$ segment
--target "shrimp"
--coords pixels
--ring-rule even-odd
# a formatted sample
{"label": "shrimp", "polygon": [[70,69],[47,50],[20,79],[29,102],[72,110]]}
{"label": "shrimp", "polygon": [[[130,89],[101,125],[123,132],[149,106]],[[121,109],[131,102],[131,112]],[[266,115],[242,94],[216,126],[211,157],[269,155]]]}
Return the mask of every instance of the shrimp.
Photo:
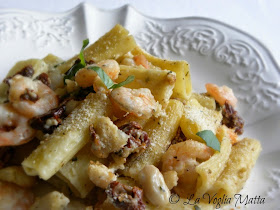
{"label": "shrimp", "polygon": [[177,186],[178,179],[177,172],[175,171],[166,171],[168,172],[164,172],[163,175],[165,182],[169,190],[170,190],[174,187]]}
{"label": "shrimp", "polygon": [[213,154],[213,150],[204,144],[197,141],[191,140],[186,140],[186,141],[171,145],[163,156],[162,159],[162,172],[172,171],[176,171],[179,179],[177,185],[173,188],[177,194],[182,197],[185,197],[189,195],[194,193],[195,191],[197,180],[198,175],[195,169],[197,165],[199,165],[201,161],[205,161],[209,159]]}
{"label": "shrimp", "polygon": [[39,80],[35,81],[29,78],[19,75],[14,76],[9,82],[10,87],[9,90],[9,100],[16,111],[25,116],[30,118],[44,114],[54,108],[58,107],[58,98],[54,91],[40,81]]}
{"label": "shrimp", "polygon": [[224,105],[226,101],[233,106],[235,106],[237,102],[237,98],[235,97],[233,92],[232,89],[226,86],[222,86],[220,87],[216,85],[211,83],[207,83],[205,86],[208,94],[209,94],[222,106]]}
{"label": "shrimp", "polygon": [[[95,78],[98,76],[96,72],[87,68],[83,68],[77,72],[75,76],[75,80],[78,84],[79,86],[84,88],[92,86],[94,83]],[[86,67],[88,67],[97,66],[103,69],[104,71],[113,81],[117,79],[119,74],[120,70],[119,64],[114,60],[104,60],[97,63],[98,64],[93,64]]]}
{"label": "shrimp", "polygon": [[[115,109],[116,110],[121,112],[119,112],[123,117],[123,112],[124,114],[128,112],[137,116],[137,117],[148,118],[158,111],[159,111],[160,107],[158,103],[154,98],[154,97],[149,89],[145,88],[135,89],[133,89],[122,87],[115,89],[111,92],[110,97],[112,103]],[[116,116],[120,116],[119,114],[115,112]]]}
{"label": "shrimp", "polygon": [[19,114],[12,108],[11,104],[7,103],[8,104],[1,104],[0,107],[0,146],[19,145],[27,142],[33,138],[35,134],[35,130],[34,130],[29,126],[28,122],[28,118]]}
{"label": "shrimp", "polygon": [[82,69],[81,69],[77,72],[75,76],[75,80],[78,84],[80,87],[84,88],[89,87],[93,85],[93,80],[98,76],[96,72],[90,69],[84,68]]}
{"label": "shrimp", "polygon": [[138,66],[141,65],[145,68],[148,69],[149,67],[149,63],[145,56],[143,55],[137,55],[133,57],[133,61],[134,60],[136,65]]}
{"label": "shrimp", "polygon": [[118,65],[117,61],[113,60],[104,60],[99,62],[98,61],[97,66],[98,66],[104,70],[105,72],[113,81],[117,79],[120,71],[119,63]]}
{"label": "shrimp", "polygon": [[28,189],[23,188],[11,183],[5,182],[0,182],[0,209],[8,209],[25,210],[29,209],[29,207],[33,204],[34,200],[34,196],[32,192]]}

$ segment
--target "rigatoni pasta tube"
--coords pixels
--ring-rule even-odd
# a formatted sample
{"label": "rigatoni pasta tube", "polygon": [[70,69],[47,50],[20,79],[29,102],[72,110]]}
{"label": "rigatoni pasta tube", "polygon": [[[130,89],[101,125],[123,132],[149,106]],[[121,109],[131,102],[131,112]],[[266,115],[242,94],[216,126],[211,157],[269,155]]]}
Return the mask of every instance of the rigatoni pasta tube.
{"label": "rigatoni pasta tube", "polygon": [[[88,61],[93,60],[91,61],[97,62],[108,59],[116,59],[121,56],[132,50],[136,47],[136,43],[133,37],[134,36],[129,35],[129,32],[124,28],[121,25],[117,24],[116,26],[94,43],[85,49],[84,52],[85,60]],[[65,73],[74,63],[77,58],[78,60],[78,55],[77,55],[58,67],[58,68],[61,73]]]}
{"label": "rigatoni pasta tube", "polygon": [[220,111],[212,110],[202,106],[196,99],[192,98],[186,102],[186,104],[184,108],[184,113],[180,122],[180,127],[182,131],[187,138],[187,139],[191,139],[199,141],[203,141],[201,139],[196,133],[203,130],[211,130],[215,135],[217,130],[217,129],[220,125],[220,123],[222,119],[222,114]]}
{"label": "rigatoni pasta tube", "polygon": [[177,130],[179,126],[180,120],[183,113],[183,105],[181,101],[175,100],[170,100],[170,101],[166,109],[166,115],[162,116],[158,118],[153,118],[145,125],[144,129],[147,133],[151,141],[151,143],[147,149],[142,153],[138,156],[130,161],[125,167],[124,172],[123,170],[124,175],[137,179],[138,174],[142,169],[146,165],[156,165],[159,163],[162,156],[176,134]]}
{"label": "rigatoni pasta tube", "polygon": [[218,196],[222,196],[224,194],[231,196],[240,191],[244,185],[250,174],[251,170],[255,164],[261,150],[261,146],[260,142],[254,139],[245,138],[237,143],[232,147],[232,151],[230,155],[229,160],[224,170],[211,189],[211,192],[218,193]]}
{"label": "rigatoni pasta tube", "polygon": [[142,49],[140,47],[136,47],[132,52],[133,55],[137,55],[142,54],[145,56],[147,60],[155,66],[159,67],[162,69],[170,70],[175,72],[176,74],[176,81],[175,86],[173,90],[173,93],[172,98],[179,98],[188,100],[191,95],[192,90],[192,86],[191,79],[189,68],[189,64],[185,61],[175,61],[163,59],[153,56],[146,52]]}
{"label": "rigatoni pasta tube", "polygon": [[229,136],[226,130],[221,127],[220,131],[219,132],[218,138],[221,143],[221,145],[220,152],[216,151],[214,155],[208,160],[202,163],[196,167],[196,171],[199,175],[199,177],[197,183],[196,197],[202,197],[204,193],[206,193],[212,186],[216,181],[223,171],[229,158],[231,151],[232,146],[231,145],[231,141]]}
{"label": "rigatoni pasta tube", "polygon": [[82,149],[66,164],[56,173],[56,177],[57,176],[67,183],[70,188],[74,193],[77,197],[85,198],[89,192],[93,189],[94,185],[92,181],[89,179],[87,171],[88,171],[88,166],[90,161],[106,161],[106,159],[101,159],[94,156],[91,151],[91,146],[90,144],[86,144],[83,149]]}
{"label": "rigatoni pasta tube", "polygon": [[105,116],[109,115],[111,105],[109,100],[106,95],[102,94],[94,94],[92,93],[83,101],[81,105],[76,108],[51,135],[47,137],[45,141],[35,150],[31,154],[28,158],[23,161],[22,165],[24,169],[27,174],[32,176],[39,175],[43,179],[47,180],[52,176],[65,164],[89,141],[89,125],[97,123],[98,116]]}
{"label": "rigatoni pasta tube", "polygon": [[156,100],[165,107],[167,105],[170,98],[172,94],[176,79],[176,75],[174,72],[165,70],[151,69],[147,69],[136,67],[130,66],[120,65],[120,73],[118,79],[115,81],[118,83],[125,80],[129,75],[134,75],[135,77],[134,81],[124,86],[126,87],[134,89],[141,88],[149,88],[151,91]]}

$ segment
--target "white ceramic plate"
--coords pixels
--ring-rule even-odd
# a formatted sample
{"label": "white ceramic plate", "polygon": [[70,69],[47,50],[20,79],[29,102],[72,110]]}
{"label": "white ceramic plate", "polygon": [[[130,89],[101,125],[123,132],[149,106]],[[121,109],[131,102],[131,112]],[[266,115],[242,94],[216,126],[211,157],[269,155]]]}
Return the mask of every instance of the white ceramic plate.
{"label": "white ceramic plate", "polygon": [[[111,11],[99,10],[87,4],[82,4],[70,11],[58,14],[51,14],[17,10],[0,10],[0,38],[1,72],[0,79],[3,79],[8,71],[16,61],[31,58],[41,58],[50,53],[66,59],[79,52],[83,39],[88,38],[93,42],[110,29],[118,22],[128,29],[135,37],[138,43],[148,51],[153,54],[160,57],[186,60],[190,63],[193,86],[195,91],[204,92],[204,83],[211,82],[220,85],[228,85],[234,90],[239,100],[238,110],[245,120],[246,124],[244,136],[254,137],[261,141],[263,150],[250,178],[242,192],[244,201],[246,195],[250,197],[260,196],[265,199],[265,204],[238,204],[239,208],[254,209],[280,209],[276,200],[280,195],[280,142],[278,138],[280,134],[280,73],[279,68],[267,49],[253,37],[239,30],[220,22],[208,19],[196,17],[173,19],[157,19],[146,17],[129,6]],[[235,205],[236,200],[231,204]]]}

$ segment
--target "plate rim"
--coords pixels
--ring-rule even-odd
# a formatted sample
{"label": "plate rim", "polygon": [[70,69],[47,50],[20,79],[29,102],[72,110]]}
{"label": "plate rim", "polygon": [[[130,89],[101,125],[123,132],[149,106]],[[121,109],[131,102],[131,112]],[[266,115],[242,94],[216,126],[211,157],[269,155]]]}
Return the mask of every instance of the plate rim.
{"label": "plate rim", "polygon": [[245,36],[250,39],[257,43],[267,54],[276,70],[280,75],[280,65],[274,56],[269,48],[261,41],[252,34],[249,33],[232,25],[222,21],[212,18],[200,16],[186,16],[171,18],[162,18],[150,16],[145,14],[137,9],[133,6],[129,4],[126,4],[120,7],[109,9],[99,8],[92,4],[87,2],[82,2],[71,8],[69,9],[64,11],[58,12],[52,12],[33,10],[24,9],[8,8],[0,8],[0,16],[4,14],[21,13],[37,13],[41,15],[65,15],[73,13],[78,10],[82,9],[84,13],[86,7],[90,7],[98,11],[108,13],[123,10],[132,10],[145,18],[157,21],[176,21],[181,20],[179,21],[190,20],[197,20],[208,21],[219,25],[227,28]]}

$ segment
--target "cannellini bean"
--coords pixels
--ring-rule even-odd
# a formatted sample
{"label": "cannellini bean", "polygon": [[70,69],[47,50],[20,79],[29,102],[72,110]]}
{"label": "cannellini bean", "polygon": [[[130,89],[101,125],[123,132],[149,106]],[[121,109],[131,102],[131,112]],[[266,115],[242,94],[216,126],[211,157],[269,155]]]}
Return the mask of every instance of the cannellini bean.
{"label": "cannellini bean", "polygon": [[145,197],[153,204],[157,206],[159,206],[167,204],[169,200],[170,194],[170,192],[164,180],[163,176],[159,170],[158,168],[157,168],[153,165],[147,165],[140,171],[139,176],[139,181],[143,188]]}

